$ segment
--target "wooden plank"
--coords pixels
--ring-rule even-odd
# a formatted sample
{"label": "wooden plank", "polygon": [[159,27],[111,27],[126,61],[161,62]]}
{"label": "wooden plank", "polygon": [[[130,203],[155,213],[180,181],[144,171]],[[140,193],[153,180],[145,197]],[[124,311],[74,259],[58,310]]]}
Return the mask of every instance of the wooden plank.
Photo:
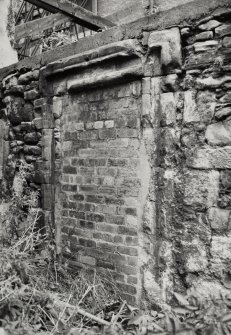
{"label": "wooden plank", "polygon": [[71,19],[61,13],[56,13],[58,14],[53,14],[43,18],[34,20],[17,26],[15,28],[15,40],[18,40],[29,36],[33,39],[37,37],[41,37],[44,33],[47,30],[58,31],[67,28],[68,24],[70,24]]}
{"label": "wooden plank", "polygon": [[115,24],[108,20],[97,15],[67,0],[58,1],[54,0],[25,0],[28,2],[51,12],[51,13],[55,13],[59,12],[73,19],[74,22],[82,26],[92,30],[97,31],[101,29],[107,29],[111,27],[115,26]]}

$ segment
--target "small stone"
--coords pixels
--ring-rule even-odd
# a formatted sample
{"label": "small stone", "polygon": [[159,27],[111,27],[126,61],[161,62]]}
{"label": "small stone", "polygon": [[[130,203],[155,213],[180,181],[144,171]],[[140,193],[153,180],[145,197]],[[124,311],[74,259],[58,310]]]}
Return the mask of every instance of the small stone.
{"label": "small stone", "polygon": [[199,29],[202,30],[211,30],[221,25],[221,23],[219,21],[215,20],[211,20],[207,22],[206,23],[199,26]]}
{"label": "small stone", "polygon": [[39,97],[39,93],[37,89],[32,89],[34,90],[29,90],[31,91],[24,92],[24,99],[27,100],[33,100]]}
{"label": "small stone", "polygon": [[230,145],[231,143],[231,120],[228,121],[220,122],[218,122],[216,123],[208,126],[206,132],[205,136],[207,140],[210,145],[216,145],[221,146]]}
{"label": "small stone", "polygon": [[226,93],[225,96],[224,94],[220,100],[220,102],[225,103],[231,103],[231,92]]}
{"label": "small stone", "polygon": [[23,99],[19,97],[12,97],[8,100],[6,108],[9,120],[13,125],[15,125],[19,124],[23,121],[25,121],[24,108],[24,99]]}
{"label": "small stone", "polygon": [[114,128],[114,121],[112,120],[109,120],[105,121],[105,127],[109,129],[110,128]]}
{"label": "small stone", "polygon": [[213,262],[218,262],[220,265],[222,260],[224,261],[226,260],[229,262],[230,262],[231,256],[231,236],[230,235],[226,236],[213,236],[211,243],[211,255],[213,258]]}
{"label": "small stone", "polygon": [[43,127],[43,119],[41,118],[35,118],[33,121],[33,123],[34,125],[37,130],[41,130]]}
{"label": "small stone", "polygon": [[210,88],[221,88],[222,86],[223,85],[229,82],[231,82],[231,76],[225,76],[223,77],[218,79],[211,77],[203,78],[205,79],[197,78],[196,81],[197,86],[199,89]]}
{"label": "small stone", "polygon": [[23,131],[28,132],[32,130],[33,126],[31,122],[22,122],[21,125],[21,131]]}
{"label": "small stone", "polygon": [[227,48],[230,48],[231,46],[231,37],[225,37],[223,40],[223,46]]}
{"label": "small stone", "polygon": [[213,39],[213,32],[211,31],[206,31],[204,32],[203,32],[195,36],[195,41],[202,41],[209,40]]}
{"label": "small stone", "polygon": [[33,155],[38,156],[42,154],[42,151],[40,147],[36,146],[30,146],[26,145],[25,147],[24,145],[24,153],[28,155]]}
{"label": "small stone", "polygon": [[231,35],[231,25],[229,24],[224,24],[215,29],[215,36],[219,38],[223,37],[227,35]]}
{"label": "small stone", "polygon": [[83,131],[84,129],[84,123],[80,122],[79,123],[75,123],[75,125],[74,126],[77,131]]}
{"label": "small stone", "polygon": [[104,125],[104,122],[102,121],[96,121],[94,124],[94,128],[97,129],[102,129]]}
{"label": "small stone", "polygon": [[203,52],[211,49],[212,48],[213,48],[219,45],[218,41],[210,40],[212,41],[207,41],[194,43],[194,48],[195,52]]}
{"label": "small stone", "polygon": [[172,92],[176,92],[179,88],[179,82],[178,75],[176,74],[172,74],[167,76],[166,76],[162,84],[162,88],[163,92],[167,92],[171,91]]}
{"label": "small stone", "polygon": [[202,91],[198,92],[197,97],[197,109],[200,116],[201,123],[202,122],[206,124],[209,124],[213,118],[215,113],[216,103],[216,98],[215,94],[210,91],[206,90],[204,91]]}
{"label": "small stone", "polygon": [[184,27],[186,28],[182,28],[181,31],[181,35],[184,37],[186,37],[190,35],[190,28],[188,27]]}
{"label": "small stone", "polygon": [[27,163],[31,163],[36,161],[36,157],[28,155],[25,155],[24,157]]}
{"label": "small stone", "polygon": [[220,181],[221,189],[226,191],[229,190],[230,192],[231,188],[231,171],[227,171],[229,170],[225,171],[222,171],[220,175]]}
{"label": "small stone", "polygon": [[192,168],[199,169],[231,169],[231,146],[226,146],[228,147],[220,148],[212,148],[198,149],[194,151],[189,150],[186,154],[187,160],[187,166]]}
{"label": "small stone", "polygon": [[53,114],[55,119],[57,119],[61,117],[62,115],[62,105],[63,107],[62,99],[58,98],[59,97],[54,97],[53,100]]}
{"label": "small stone", "polygon": [[217,233],[222,233],[226,231],[227,231],[230,214],[230,210],[221,209],[219,208],[213,207],[208,210],[208,218],[211,225],[211,228]]}
{"label": "small stone", "polygon": [[170,126],[175,124],[176,122],[176,104],[174,96],[175,95],[171,92],[167,93],[165,93],[161,94],[161,106],[162,116],[161,121],[162,125],[165,125]]}
{"label": "small stone", "polygon": [[216,206],[218,198],[219,186],[219,171],[191,171],[186,174],[185,179],[185,185],[184,204],[193,208],[202,210],[214,206]]}
{"label": "small stone", "polygon": [[182,244],[183,257],[185,261],[185,270],[190,273],[203,271],[207,268],[208,264],[207,254],[205,246],[202,243],[199,239],[195,238],[192,242],[182,242],[183,246]]}
{"label": "small stone", "polygon": [[36,132],[30,132],[32,133],[27,133],[24,137],[24,139],[25,143],[30,144],[36,144],[40,139],[40,137],[38,133]]}
{"label": "small stone", "polygon": [[216,110],[215,114],[215,118],[219,120],[223,119],[231,115],[231,106],[226,106],[228,107],[221,107],[217,110]]}
{"label": "small stone", "polygon": [[185,98],[184,109],[183,119],[185,124],[192,123],[200,122],[200,116],[198,112],[196,103],[195,99],[196,93],[194,90],[188,90],[190,91],[186,91],[184,95]]}

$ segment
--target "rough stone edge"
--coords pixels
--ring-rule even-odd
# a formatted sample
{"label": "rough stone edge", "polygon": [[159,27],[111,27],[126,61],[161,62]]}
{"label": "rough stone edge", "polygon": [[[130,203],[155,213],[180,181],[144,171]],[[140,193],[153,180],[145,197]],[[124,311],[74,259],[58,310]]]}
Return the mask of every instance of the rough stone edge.
{"label": "rough stone edge", "polygon": [[193,25],[196,21],[202,19],[207,16],[212,14],[213,11],[218,8],[231,8],[231,4],[230,0],[202,0],[195,0],[195,1],[173,8],[172,9],[142,18],[128,24],[115,27],[105,31],[81,40],[68,46],[61,47],[42,54],[37,56],[25,59],[8,67],[6,67],[0,70],[0,81],[5,77],[11,73],[18,70],[35,68],[39,68],[48,64],[49,63],[59,59],[64,58],[114,42],[138,37],[142,31],[161,30],[173,27],[175,26],[182,27]]}

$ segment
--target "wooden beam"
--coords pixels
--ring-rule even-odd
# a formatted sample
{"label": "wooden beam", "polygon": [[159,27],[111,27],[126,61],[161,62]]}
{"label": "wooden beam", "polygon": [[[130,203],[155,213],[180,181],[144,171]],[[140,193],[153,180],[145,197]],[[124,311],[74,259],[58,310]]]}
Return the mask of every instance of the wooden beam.
{"label": "wooden beam", "polygon": [[43,18],[30,21],[26,23],[15,26],[15,39],[16,41],[22,38],[24,38],[30,36],[31,40],[42,36],[46,30],[52,29],[54,31],[58,31],[66,28],[68,23],[70,23],[70,17],[65,16],[61,13],[56,13],[58,14],[53,14]]}
{"label": "wooden beam", "polygon": [[111,27],[115,26],[115,24],[108,20],[97,15],[96,15],[89,11],[67,0],[58,0],[60,1],[52,0],[25,0],[32,4],[42,8],[53,13],[62,13],[67,16],[71,18],[76,23],[84,27],[88,28],[92,30],[97,31],[101,29],[107,29]]}

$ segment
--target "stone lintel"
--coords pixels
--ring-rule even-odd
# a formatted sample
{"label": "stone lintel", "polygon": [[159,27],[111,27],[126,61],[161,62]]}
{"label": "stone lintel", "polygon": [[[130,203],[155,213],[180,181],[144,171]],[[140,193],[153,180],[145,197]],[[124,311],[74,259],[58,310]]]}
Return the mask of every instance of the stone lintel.
{"label": "stone lintel", "polygon": [[123,41],[114,43],[104,46],[69,57],[48,64],[43,74],[47,77],[63,73],[69,71],[73,70],[78,71],[89,67],[90,66],[96,66],[103,62],[113,60],[114,62],[116,58],[139,58],[137,53],[137,49],[139,48],[137,40],[130,40]]}

